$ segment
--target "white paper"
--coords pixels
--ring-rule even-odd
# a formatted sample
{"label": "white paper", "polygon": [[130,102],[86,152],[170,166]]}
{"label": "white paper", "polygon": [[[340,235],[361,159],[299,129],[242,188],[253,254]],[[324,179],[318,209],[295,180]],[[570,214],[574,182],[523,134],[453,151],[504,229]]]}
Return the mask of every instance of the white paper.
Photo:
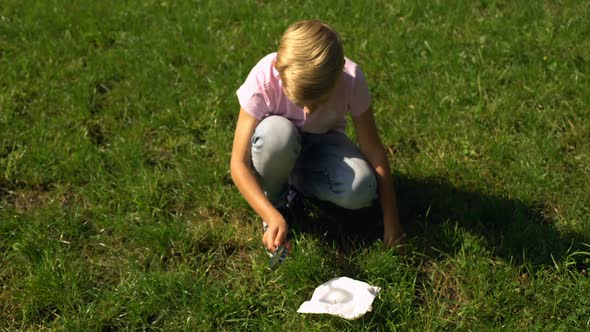
{"label": "white paper", "polygon": [[372,302],[379,292],[381,288],[363,282],[346,277],[340,277],[331,280],[317,287],[314,292],[310,301],[304,302],[297,311],[299,313],[306,313],[329,314],[352,320],[360,317],[372,310]]}

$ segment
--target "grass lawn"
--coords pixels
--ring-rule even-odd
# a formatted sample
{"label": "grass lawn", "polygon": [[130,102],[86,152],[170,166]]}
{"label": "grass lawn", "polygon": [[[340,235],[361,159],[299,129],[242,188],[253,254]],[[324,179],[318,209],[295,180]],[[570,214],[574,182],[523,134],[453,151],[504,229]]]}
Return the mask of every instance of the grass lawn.
{"label": "grass lawn", "polygon": [[[579,0],[547,1],[324,1],[306,2],[264,1],[129,1],[1,0],[0,9],[0,329],[29,331],[56,330],[81,331],[150,330],[328,331],[521,330],[590,330],[590,65],[590,2]],[[346,55],[361,65],[368,80],[381,137],[389,152],[403,223],[408,235],[404,253],[383,248],[379,242],[333,242],[317,231],[296,232],[294,253],[277,270],[271,271],[261,243],[261,222],[237,192],[229,176],[230,148],[239,107],[235,92],[258,59],[275,50],[281,34],[291,22],[307,18],[322,18],[340,31]],[[352,277],[383,288],[370,313],[355,321],[295,313],[318,285],[336,276]],[[365,230],[379,224],[376,218],[334,211],[328,216],[315,213],[313,201],[305,209],[313,223],[333,226],[341,222]]]}

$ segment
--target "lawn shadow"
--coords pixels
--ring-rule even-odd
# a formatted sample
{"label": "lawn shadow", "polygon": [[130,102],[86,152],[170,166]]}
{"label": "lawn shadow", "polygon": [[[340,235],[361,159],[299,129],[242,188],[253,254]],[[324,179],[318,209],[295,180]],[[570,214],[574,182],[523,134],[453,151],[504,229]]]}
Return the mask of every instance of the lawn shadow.
{"label": "lawn shadow", "polygon": [[[581,243],[589,243],[588,239],[578,234],[561,235],[555,226],[556,220],[551,216],[551,202],[542,202],[532,205],[515,198],[501,197],[477,192],[455,187],[445,180],[438,178],[416,179],[394,173],[401,222],[413,247],[420,252],[430,257],[442,255],[453,255],[460,250],[463,242],[460,234],[468,232],[483,239],[486,249],[491,250],[494,255],[515,264],[529,263],[536,266],[553,264],[553,259],[558,261],[573,250],[584,248]],[[298,216],[299,223],[296,229],[334,242],[338,248],[345,250],[370,244],[382,237],[382,225],[380,208],[375,207],[354,211],[345,210],[328,203],[305,199],[302,204],[304,212]],[[577,266],[579,271],[587,266]]]}
{"label": "lawn shadow", "polygon": [[555,226],[556,221],[552,214],[550,202],[540,202],[533,204],[528,204],[519,199],[485,194],[455,187],[443,179],[436,178],[424,179],[413,179],[397,174],[396,179],[400,217],[409,235],[417,238],[422,250],[429,254],[436,251],[452,255],[461,249],[462,242],[456,238],[459,232],[451,230],[458,228],[483,238],[487,249],[492,251],[494,255],[519,265],[525,261],[535,266],[553,264],[553,258],[557,261],[573,250],[583,248],[580,242],[589,242],[583,236],[575,234],[562,235]]}
{"label": "lawn shadow", "polygon": [[380,208],[376,205],[358,210],[348,210],[340,207],[332,203],[309,198],[299,198],[292,207],[292,215],[288,218],[290,227],[295,230],[295,232],[307,234],[333,245],[341,252],[348,252],[360,247],[365,247],[370,245],[382,237],[383,228]]}

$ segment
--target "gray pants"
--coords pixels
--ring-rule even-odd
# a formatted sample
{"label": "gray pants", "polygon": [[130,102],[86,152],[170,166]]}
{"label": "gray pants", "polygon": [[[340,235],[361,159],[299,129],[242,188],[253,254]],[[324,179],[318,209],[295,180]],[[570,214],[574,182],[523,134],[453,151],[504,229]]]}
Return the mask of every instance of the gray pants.
{"label": "gray pants", "polygon": [[369,206],[377,197],[377,185],[375,176],[371,167],[357,147],[344,133],[336,132],[331,132],[324,134],[315,134],[301,133],[288,119],[278,116],[269,116],[262,120],[256,128],[251,140],[252,146],[251,154],[254,171],[263,190],[274,206],[279,207],[285,205],[289,182],[305,196],[311,197],[330,202],[347,209],[358,209]]}

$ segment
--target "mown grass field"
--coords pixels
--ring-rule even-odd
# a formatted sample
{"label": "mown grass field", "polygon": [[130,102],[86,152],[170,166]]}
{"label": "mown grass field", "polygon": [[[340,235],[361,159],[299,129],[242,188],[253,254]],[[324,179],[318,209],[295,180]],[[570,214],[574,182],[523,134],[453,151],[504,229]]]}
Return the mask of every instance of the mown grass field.
{"label": "mown grass field", "polygon": [[[525,330],[573,331],[590,329],[590,158],[590,3],[586,1],[321,1],[317,2],[255,1],[32,1],[2,0],[0,8],[0,329],[29,331],[52,330],[85,331],[146,330],[326,331]],[[351,244],[344,250],[314,233],[296,233],[293,256],[273,272],[260,242],[261,223],[233,186],[228,171],[234,125],[239,109],[235,92],[257,60],[275,49],[281,34],[291,22],[307,18],[324,19],[340,32],[347,55],[361,65],[369,82],[381,137],[388,150],[407,239],[404,254],[383,248],[379,243]],[[370,313],[355,321],[295,313],[317,285],[337,276],[349,276],[383,288]],[[357,218],[357,223],[371,223],[367,218]]]}

